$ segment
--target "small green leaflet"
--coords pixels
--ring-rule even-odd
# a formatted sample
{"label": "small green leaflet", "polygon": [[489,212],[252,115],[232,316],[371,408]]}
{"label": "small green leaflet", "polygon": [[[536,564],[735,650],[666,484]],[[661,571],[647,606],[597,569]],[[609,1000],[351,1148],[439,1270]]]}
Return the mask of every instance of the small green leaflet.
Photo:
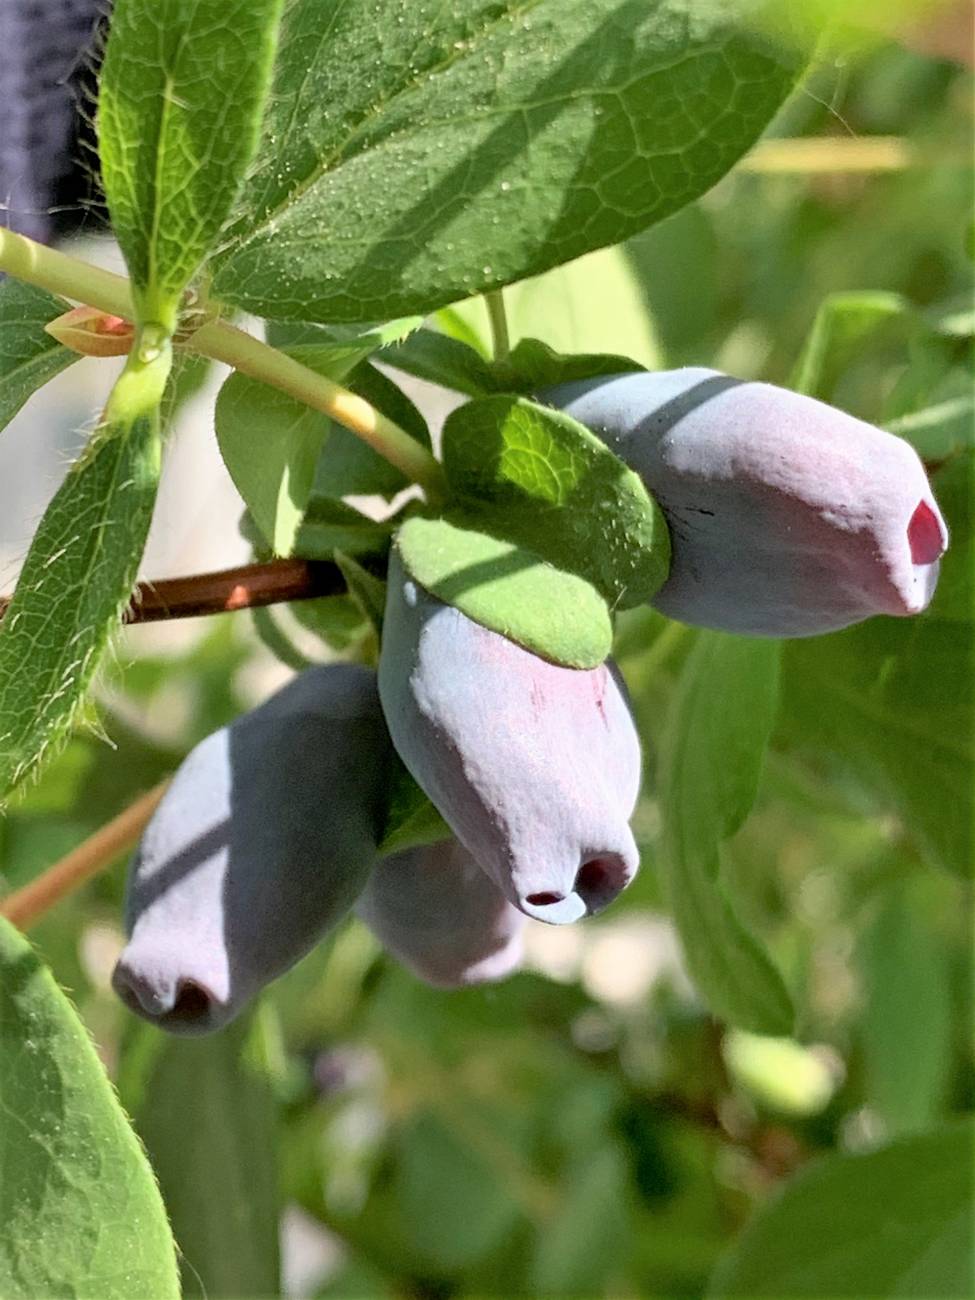
{"label": "small green leaflet", "polygon": [[395,539],[407,571],[421,586],[468,617],[546,659],[574,668],[595,668],[607,658],[612,646],[612,624],[607,604],[592,585],[579,576],[555,568],[530,551],[483,532],[460,517],[449,520],[415,516],[402,525]]}
{"label": "small green leaflet", "polygon": [[472,400],[448,416],[443,433],[443,463],[454,503],[476,526],[528,549],[555,566],[578,575],[593,585],[613,608],[626,608],[649,601],[667,577],[670,557],[669,535],[663,516],[636,473],[626,467],[600,440],[571,418],[523,398],[502,395]]}
{"label": "small green leaflet", "polygon": [[718,1266],[707,1293],[711,1300],[750,1300],[754,1297],[787,1297],[791,1300],[821,1300],[825,1297],[869,1297],[874,1300],[962,1300],[972,1294],[975,1278],[972,1208],[973,1124],[970,1118],[866,1154],[832,1154],[815,1161],[797,1175],[755,1216],[734,1248]]}
{"label": "small green leaflet", "polygon": [[661,746],[659,781],[664,830],[661,863],[673,916],[679,931],[692,978],[714,1013],[740,1028],[767,1035],[787,1035],[793,1027],[793,1010],[781,976],[762,946],[739,919],[720,873],[720,842],[736,831],[752,806],[776,709],[780,649],[779,642],[734,637],[723,633],[701,632],[687,661]]}
{"label": "small green leaflet", "polygon": [[169,370],[170,356],[168,350],[146,367],[133,355],[109,398],[103,424],[50,503],[35,534],[11,603],[0,625],[0,794],[7,795],[66,736],[101,657],[132,593],[155,503],[160,465],[159,404]]}
{"label": "small green leaflet", "polygon": [[[316,468],[312,499],[325,495],[334,498],[350,495],[379,495],[390,499],[409,484],[401,471],[391,464],[349,430],[334,422]],[[430,436],[425,420],[413,403],[395,383],[370,363],[362,362],[347,376],[348,387],[397,424],[424,447],[430,448]]]}
{"label": "small green leaflet", "polygon": [[386,583],[360,564],[351,556],[338,549],[335,553],[335,561],[345,579],[349,593],[377,637],[381,636],[386,598]]}
{"label": "small green leaflet", "polygon": [[314,486],[300,521],[293,547],[294,554],[306,559],[327,560],[340,551],[350,555],[357,555],[381,552],[388,546],[391,524],[377,522],[353,507],[334,497],[315,491]]}
{"label": "small green leaflet", "polygon": [[177,1300],[180,1294],[174,1245],[160,1194],[146,1156],[126,1119],[87,1034],[72,1006],[24,938],[0,917],[0,1104],[3,1138],[0,1184],[0,1292],[5,1300],[36,1300],[42,1296],[67,1295],[102,1300],[129,1300],[138,1295],[157,1300]]}
{"label": "small green leaflet", "polygon": [[517,392],[531,396],[559,384],[600,375],[639,371],[644,368],[631,358],[612,354],[560,354],[546,343],[534,338],[522,338],[503,363],[488,363],[468,344],[431,329],[420,329],[398,344],[386,349],[381,359],[388,364],[422,379],[473,397],[485,396],[497,392]]}
{"label": "small green leaflet", "polygon": [[100,83],[98,126],[101,167],[113,228],[124,253],[142,319],[157,322],[172,333],[181,296],[219,235],[257,146],[276,44],[283,0],[116,0]]}
{"label": "small green leaflet", "polygon": [[440,814],[406,769],[396,754],[389,782],[390,791],[383,834],[378,850],[381,856],[387,855],[449,838],[453,834]]}
{"label": "small green leaflet", "polygon": [[563,354],[554,350],[546,343],[534,338],[523,338],[513,350],[503,368],[508,369],[514,382],[509,387],[520,392],[536,394],[559,385],[599,376],[638,372],[646,368],[627,356],[603,353],[581,353]]}
{"label": "small green leaflet", "polygon": [[44,326],[68,309],[70,304],[38,288],[8,278],[0,281],[0,429],[5,427],[34,392],[79,358],[77,354],[64,347],[45,331]]}
{"label": "small green leaflet", "polygon": [[386,349],[382,359],[390,365],[424,380],[469,396],[481,396],[496,390],[496,381],[493,366],[467,343],[429,328],[421,328],[404,340]]}
{"label": "small green leaflet", "polygon": [[622,0],[461,0],[448,5],[384,0],[346,0],[323,11],[321,0],[297,0],[287,7],[261,148],[228,239],[214,258],[216,296],[265,317],[352,321],[428,311],[490,288],[518,281],[597,248],[617,243],[691,202],[716,182],[756,140],[793,86],[803,58],[741,19],[733,6],[678,0],[642,5]]}
{"label": "small green leaflet", "polygon": [[348,326],[319,324],[301,321],[268,321],[267,326],[267,341],[273,346],[286,351],[298,345],[312,344],[330,351],[328,374],[338,382],[361,361],[366,359],[379,350],[407,342],[423,324],[423,317],[409,316],[381,324]]}
{"label": "small green leaflet", "polygon": [[355,646],[357,657],[361,655],[364,639],[369,635],[370,627],[357,603],[346,593],[314,599],[294,602],[289,607],[297,622],[324,642],[329,648],[339,652],[344,652]]}

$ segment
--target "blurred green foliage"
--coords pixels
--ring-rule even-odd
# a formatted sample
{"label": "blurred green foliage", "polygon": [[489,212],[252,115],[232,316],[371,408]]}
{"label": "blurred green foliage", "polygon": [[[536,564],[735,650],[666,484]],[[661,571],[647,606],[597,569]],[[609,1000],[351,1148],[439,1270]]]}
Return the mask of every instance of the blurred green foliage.
{"label": "blurred green foliage", "polygon": [[[931,615],[908,624],[880,618],[847,632],[784,648],[781,705],[754,811],[722,849],[721,879],[742,923],[768,947],[798,1009],[792,1044],[730,1032],[710,1016],[682,972],[660,884],[660,739],[697,635],[643,609],[620,616],[617,647],[642,728],[647,770],[637,826],[643,854],[642,874],[605,917],[568,932],[532,932],[532,969],[493,989],[447,993],[425,989],[384,955],[356,922],[272,988],[254,1019],[232,1035],[173,1047],[132,1022],[107,989],[119,938],[122,870],[105,874],[50,914],[35,931],[39,948],[86,1017],[151,1153],[184,1251],[188,1294],[265,1295],[275,1267],[274,1215],[299,1206],[329,1250],[308,1293],[339,1298],[535,1296],[696,1297],[768,1197],[814,1156],[862,1151],[928,1130],[975,1104],[971,1022],[972,701],[971,468],[963,418],[934,455],[955,537],[943,591]],[[864,334],[829,374],[827,399],[881,425],[970,394],[970,173],[969,76],[960,66],[878,39],[825,60],[783,113],[774,134],[846,141],[878,135],[903,137],[916,163],[892,172],[763,174],[739,168],[696,204],[623,247],[629,273],[615,314],[598,279],[590,288],[614,330],[601,347],[618,349],[621,313],[632,312],[642,360],[665,366],[698,363],[787,384],[824,298],[866,290],[901,295],[911,310]],[[262,653],[242,615],[210,619],[191,648],[175,656],[146,655],[142,628],[129,629],[104,691],[103,724],[113,744],[81,734],[0,824],[0,879],[6,889],[26,881],[174,767],[189,746],[251,702],[245,683]],[[560,301],[558,270],[531,290],[533,330]],[[571,340],[560,317],[556,346],[594,348],[600,339]],[[718,1275],[727,1280],[760,1272],[738,1258]],[[284,1237],[285,1259],[301,1254],[290,1231]]]}

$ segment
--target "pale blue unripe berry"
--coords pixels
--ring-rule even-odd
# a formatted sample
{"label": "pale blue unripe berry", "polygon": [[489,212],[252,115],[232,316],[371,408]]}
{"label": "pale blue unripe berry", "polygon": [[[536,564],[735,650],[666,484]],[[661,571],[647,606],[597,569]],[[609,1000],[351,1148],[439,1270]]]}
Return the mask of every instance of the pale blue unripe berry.
{"label": "pale blue unripe berry", "polygon": [[407,576],[395,551],[391,560],[379,679],[380,695],[391,736],[404,763],[463,844],[512,903],[527,914],[552,923],[571,922],[605,907],[634,877],[639,857],[628,822],[639,792],[641,757],[637,733],[621,683],[610,664],[586,672],[551,664],[437,600]]}
{"label": "pale blue unripe berry", "polygon": [[664,511],[671,534],[673,567],[653,602],[662,612],[680,621],[738,633],[779,637],[805,636],[837,630],[876,614],[909,615],[923,611],[933,595],[948,534],[921,461],[909,443],[819,401],[766,383],[743,382],[701,367],[665,372],[624,374],[562,386],[543,396],[599,435],[641,477]]}
{"label": "pale blue unripe berry", "polygon": [[334,665],[309,669],[258,708],[202,741],[184,761],[146,830],[130,868],[125,908],[129,938],[112,978],[117,992],[134,1011],[167,1030],[186,1033],[207,1032],[229,1021],[265,985],[288,969],[350,911],[376,859],[392,752],[379,704],[374,671],[360,666]]}

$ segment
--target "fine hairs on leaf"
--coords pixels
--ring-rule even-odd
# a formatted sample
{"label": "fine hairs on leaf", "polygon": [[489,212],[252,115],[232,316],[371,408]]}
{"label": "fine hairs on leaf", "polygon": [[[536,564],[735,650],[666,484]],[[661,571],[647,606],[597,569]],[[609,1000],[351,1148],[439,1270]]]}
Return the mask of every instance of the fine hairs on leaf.
{"label": "fine hairs on leaf", "polygon": [[71,468],[38,527],[12,599],[0,624],[0,790],[9,795],[62,740],[77,714],[97,665],[130,599],[154,507],[160,467],[159,405],[169,368],[168,349],[148,365],[132,359],[110,396],[102,423],[79,462]]}

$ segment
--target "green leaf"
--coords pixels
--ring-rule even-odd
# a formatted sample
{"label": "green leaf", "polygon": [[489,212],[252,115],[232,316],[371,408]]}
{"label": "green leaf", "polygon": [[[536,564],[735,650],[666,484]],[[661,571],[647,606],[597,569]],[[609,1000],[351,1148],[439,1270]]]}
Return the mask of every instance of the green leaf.
{"label": "green leaf", "polygon": [[480,396],[494,391],[496,384],[492,367],[468,344],[431,329],[420,329],[401,342],[386,349],[382,359],[385,363],[424,380],[470,396]]}
{"label": "green leaf", "polygon": [[361,640],[369,630],[369,624],[363,616],[361,608],[347,593],[290,603],[289,609],[299,624],[317,636],[332,649],[342,652]]}
{"label": "green leaf", "polygon": [[714,184],[754,142],[790,91],[799,66],[797,55],[737,21],[729,7],[676,0],[641,6],[626,0],[536,0],[528,9],[513,0],[462,0],[449,6],[403,5],[400,0],[348,0],[323,25],[320,0],[299,0],[287,9],[263,145],[228,245],[216,258],[216,295],[261,315],[326,320],[376,319],[409,312],[423,313],[474,293],[519,280],[625,238],[687,204]]}
{"label": "green leaf", "polygon": [[381,635],[386,601],[386,583],[372,574],[351,556],[336,550],[335,561],[345,579],[350,594],[363,615],[377,635]]}
{"label": "green leaf", "polygon": [[169,1037],[148,1025],[138,1024],[126,1045],[122,1077],[129,1073],[133,1119],[155,1168],[182,1255],[183,1296],[265,1297],[279,1294],[278,1224],[280,1209],[277,1184],[276,1107],[261,1056],[263,1049],[260,1023],[249,1018],[203,1039]]}
{"label": "green leaf", "polygon": [[270,652],[286,666],[299,673],[312,666],[312,660],[293,643],[287,632],[282,629],[275,616],[274,610],[269,607],[256,607],[251,611],[254,628],[262,642]]}
{"label": "green leaf", "polygon": [[593,1295],[605,1294],[606,1284],[624,1258],[631,1227],[627,1211],[629,1195],[627,1162],[619,1145],[615,1143],[599,1144],[587,1159],[576,1161],[567,1180],[563,1199],[553,1220],[539,1234],[535,1256],[531,1266],[532,1294],[545,1296]]}
{"label": "green leaf", "polygon": [[267,340],[274,347],[287,350],[300,345],[310,344],[329,351],[331,358],[328,374],[338,382],[361,361],[367,359],[379,350],[407,342],[422,327],[423,317],[411,316],[380,324],[347,326],[296,321],[269,321],[267,325]]}
{"label": "green leaf", "polygon": [[864,1006],[860,1022],[868,1101],[892,1136],[924,1130],[937,1121],[946,1101],[948,1078],[952,1062],[952,998],[947,957],[941,938],[925,915],[923,894],[913,881],[888,890],[861,947],[864,993]]}
{"label": "green leaf", "polygon": [[661,812],[664,824],[662,867],[672,913],[682,941],[690,972],[705,1001],[718,1016],[750,1032],[775,1036],[789,1034],[794,1023],[791,1002],[781,976],[762,946],[739,919],[720,873],[720,842],[737,830],[752,807],[776,710],[780,646],[775,642],[701,632],[685,666],[662,744],[659,775]]}
{"label": "green leaf", "polygon": [[169,349],[146,366],[134,354],[110,395],[103,423],[81,459],[73,466],[46,511],[34,537],[11,602],[0,626],[0,792],[7,793],[24,779],[68,731],[105,648],[131,596],[153,512],[160,469],[159,406],[169,369]]}
{"label": "green leaf", "polygon": [[379,553],[389,544],[390,524],[378,522],[332,496],[313,492],[301,518],[292,553],[303,558],[323,560],[332,558],[338,550],[351,555]]}
{"label": "green leaf", "polygon": [[943,460],[975,445],[975,397],[968,394],[931,405],[887,422],[888,431],[909,441],[925,461]]}
{"label": "green leaf", "polygon": [[[511,341],[541,338],[559,354],[615,353],[634,360],[627,369],[660,369],[661,359],[654,320],[647,309],[644,296],[629,259],[621,247],[615,246],[598,250],[508,287],[503,294]],[[479,335],[490,337],[490,327],[484,298],[475,298],[455,304],[454,314],[469,324]],[[507,386],[495,384],[496,391]]]}
{"label": "green leaf", "polygon": [[872,1300],[959,1300],[971,1294],[975,1280],[971,1214],[973,1126],[970,1119],[863,1155],[831,1154],[806,1168],[751,1222],[730,1254],[719,1264],[707,1294],[713,1300],[762,1297],[820,1300],[824,1297],[868,1297]]}
{"label": "green leaf", "polygon": [[450,838],[452,833],[437,809],[417,784],[396,754],[389,782],[390,794],[386,812],[383,835],[378,848],[379,855],[384,856],[410,848]]}
{"label": "green leaf", "polygon": [[699,636],[683,676],[672,743],[668,755],[665,786],[662,791],[665,832],[671,856],[680,862],[691,857],[706,859],[721,841],[733,835],[741,826],[755,802],[769,736],[777,714],[781,644],[776,641],[743,638],[710,631]]}
{"label": "green leaf", "polygon": [[123,251],[142,318],[173,330],[182,294],[220,234],[257,146],[274,55],[283,0],[116,0],[100,83],[98,120],[101,169],[114,231]]}
{"label": "green leaf", "polygon": [[[321,525],[355,524],[356,515],[336,509],[337,499],[347,495],[394,495],[408,484],[403,474],[360,439],[324,414],[277,390],[236,371],[227,378],[216,400],[215,427],[222,457],[257,526],[274,554],[324,558],[335,545],[347,550],[362,549],[353,540],[326,541]],[[398,386],[361,358],[379,347],[374,335],[371,342],[352,345],[325,343],[297,345],[288,349],[288,355],[320,374],[350,386],[427,447],[430,436],[422,416]],[[369,549],[375,549],[379,525],[367,529]]]}
{"label": "green leaf", "polygon": [[395,1166],[394,1190],[403,1215],[404,1227],[413,1246],[442,1269],[455,1270],[483,1256],[505,1236],[519,1216],[519,1206],[498,1168],[434,1112],[421,1112],[409,1119],[398,1136],[399,1158]]}
{"label": "green leaf", "polygon": [[971,721],[975,704],[975,598],[975,538],[972,508],[975,454],[956,455],[932,479],[933,487],[949,525],[952,543],[943,559],[939,588],[927,612],[911,619],[875,618],[840,633],[787,644],[783,661],[784,734],[799,748],[855,773],[881,809],[898,813],[930,863],[970,878],[973,862],[975,743]]}
{"label": "green leaf", "polygon": [[179,1300],[175,1251],[163,1204],[148,1161],[119,1104],[91,1042],[72,1006],[24,938],[0,917],[0,1104],[3,1138],[0,1168],[0,1292],[6,1300],[38,1300],[40,1296],[69,1295],[84,1300],[130,1300],[138,1294],[160,1300]]}
{"label": "green leaf", "polygon": [[318,456],[331,424],[327,417],[271,387],[235,371],[224,381],[217,398],[214,417],[216,436],[222,458],[253,519],[274,555],[291,556],[313,483]]}
{"label": "green leaf", "polygon": [[449,415],[443,430],[443,462],[450,489],[463,512],[490,532],[527,548],[561,568],[578,574],[596,587],[614,608],[646,603],[666,579],[671,555],[666,521],[637,474],[625,466],[598,438],[570,417],[516,396],[498,396],[472,400]]}
{"label": "green leaf", "polygon": [[798,392],[829,401],[838,380],[869,338],[893,326],[906,334],[911,322],[911,309],[906,299],[895,293],[869,291],[831,294],[821,304],[788,386]]}
{"label": "green leaf", "polygon": [[34,392],[79,358],[77,354],[64,347],[45,331],[44,326],[69,308],[70,304],[40,289],[9,278],[0,281],[0,429],[5,427]]}
{"label": "green leaf", "polygon": [[[313,492],[314,496],[380,495],[390,499],[409,484],[402,473],[349,430],[333,422],[326,446],[322,450],[315,476]],[[351,389],[396,423],[424,447],[430,448],[430,437],[426,422],[414,404],[396,384],[371,364],[361,362],[349,375],[346,382]]]}
{"label": "green leaf", "polygon": [[429,329],[421,329],[400,344],[387,349],[381,358],[385,363],[425,380],[473,397],[485,396],[497,392],[518,392],[530,395],[559,384],[600,375],[637,371],[644,367],[630,357],[606,353],[559,353],[546,343],[534,338],[522,338],[503,363],[493,365],[485,361],[472,347],[449,336]]}
{"label": "green leaf", "polygon": [[528,394],[537,393],[557,385],[600,376],[636,372],[645,368],[627,356],[605,353],[561,354],[539,339],[525,338],[520,341],[512,351],[506,365],[511,374],[512,382],[509,387]]}
{"label": "green leaf", "polygon": [[[386,584],[361,565],[351,556],[335,549],[334,560],[346,583],[347,592],[318,599],[292,602],[289,607],[296,620],[303,626],[314,633],[333,649],[341,652],[357,645],[359,658],[374,663],[378,661],[379,638],[385,604]],[[389,539],[383,535],[384,544]]]}
{"label": "green leaf", "polygon": [[607,605],[596,589],[582,578],[550,566],[528,550],[474,529],[462,520],[429,519],[416,515],[401,526],[395,540],[408,573],[428,591],[474,620],[544,658],[569,667],[592,668],[602,663],[612,648],[612,625]]}
{"label": "green leaf", "polygon": [[708,861],[692,859],[675,866],[664,860],[662,870],[671,913],[679,934],[689,972],[704,1001],[717,1017],[752,1033],[773,1036],[787,1036],[793,1031],[794,1017],[792,1002],[779,971],[760,942],[744,925],[734,908],[718,871],[718,854]]}

